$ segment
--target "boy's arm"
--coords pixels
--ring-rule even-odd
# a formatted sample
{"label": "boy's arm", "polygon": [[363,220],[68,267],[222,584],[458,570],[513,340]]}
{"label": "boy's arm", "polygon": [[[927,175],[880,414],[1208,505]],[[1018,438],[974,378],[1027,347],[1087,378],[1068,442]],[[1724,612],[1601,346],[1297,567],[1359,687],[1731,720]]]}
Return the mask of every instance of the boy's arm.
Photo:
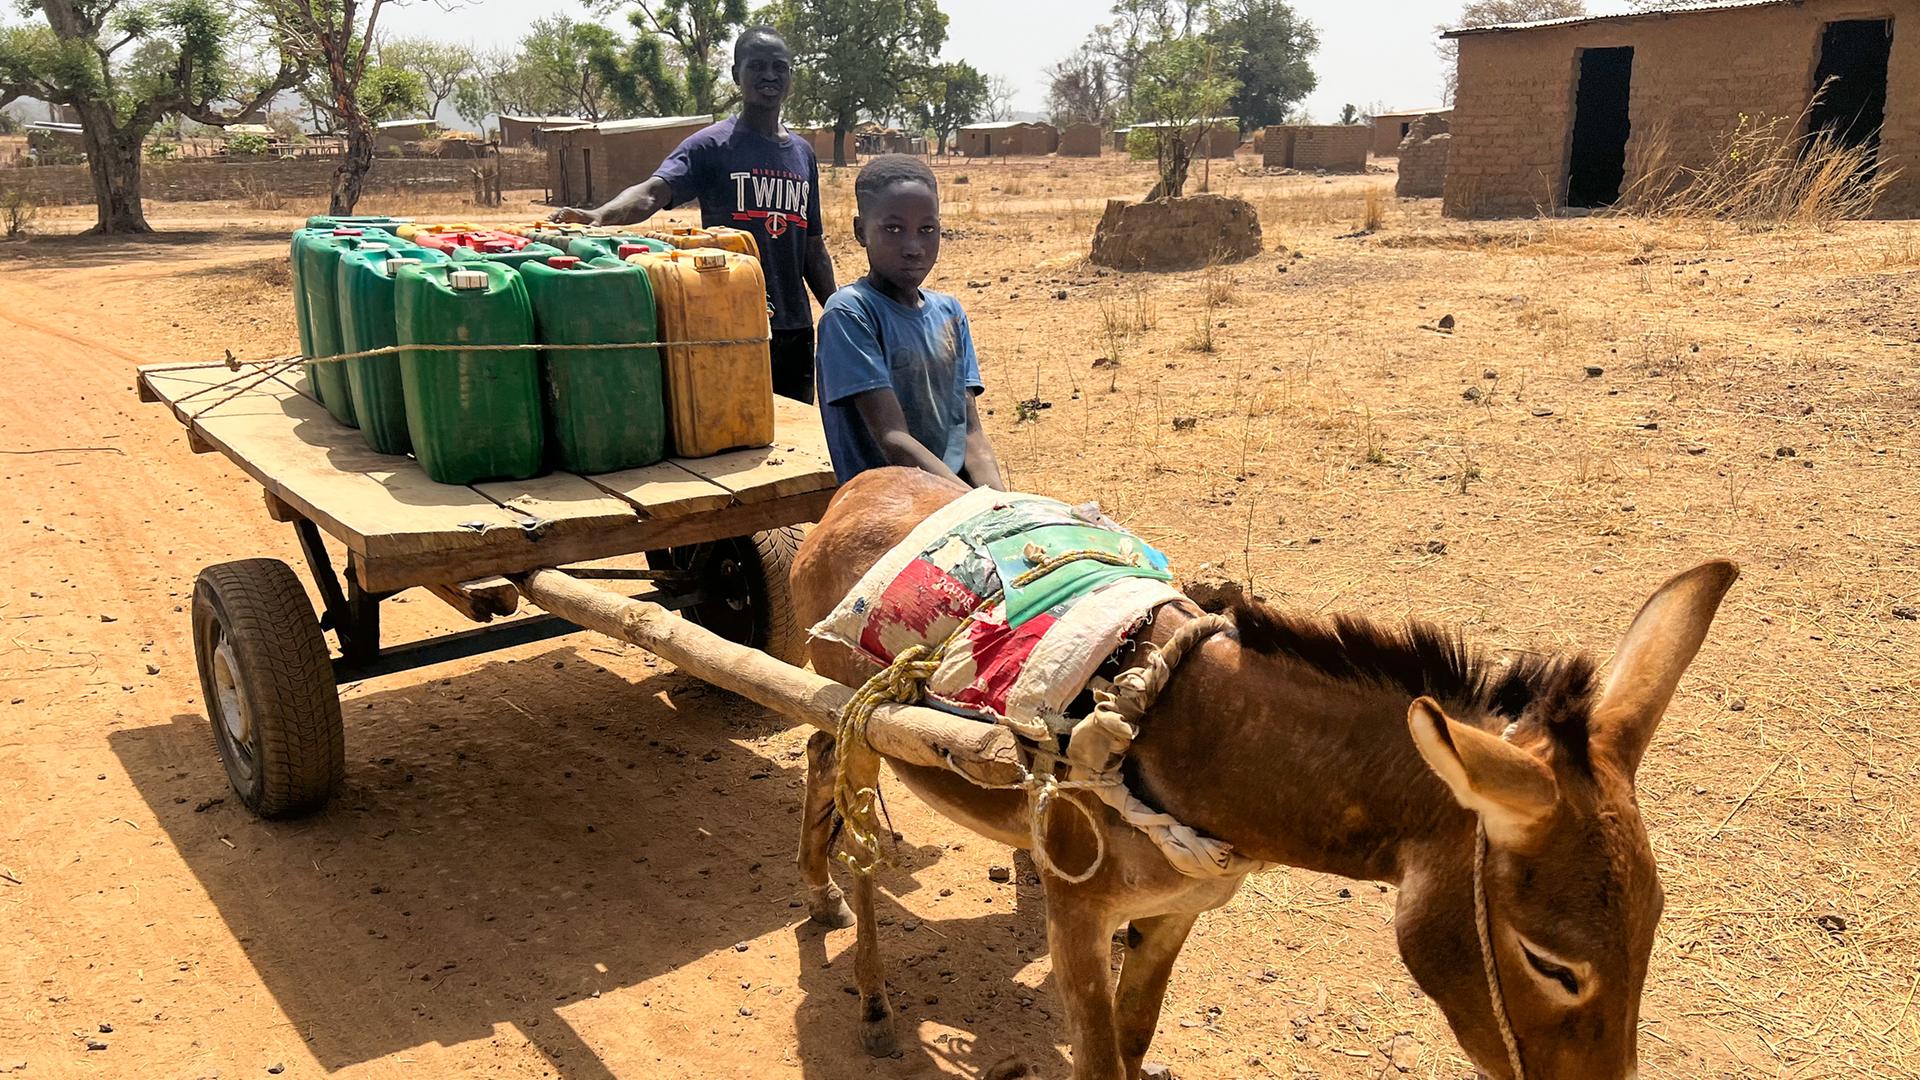
{"label": "boy's arm", "polygon": [[557,222],[569,222],[593,225],[628,225],[643,222],[668,205],[672,197],[670,184],[665,179],[656,176],[626,189],[595,211],[569,207],[560,209],[551,215],[549,220]]}
{"label": "boy's arm", "polygon": [[[895,393],[889,388],[878,388],[855,395],[850,400],[890,465],[912,467],[955,480],[961,480],[943,461],[920,443],[908,429],[903,410]],[[969,466],[972,458],[972,438],[969,434]],[[996,464],[993,476],[998,477]]]}
{"label": "boy's arm", "polygon": [[803,270],[803,277],[813,296],[823,307],[837,288],[834,267],[824,238],[816,232],[810,235],[806,246]]}
{"label": "boy's arm", "polygon": [[964,470],[966,479],[972,486],[1005,490],[1005,484],[992,446],[983,429],[977,406],[978,395],[970,395],[968,401],[968,429],[966,442]]}

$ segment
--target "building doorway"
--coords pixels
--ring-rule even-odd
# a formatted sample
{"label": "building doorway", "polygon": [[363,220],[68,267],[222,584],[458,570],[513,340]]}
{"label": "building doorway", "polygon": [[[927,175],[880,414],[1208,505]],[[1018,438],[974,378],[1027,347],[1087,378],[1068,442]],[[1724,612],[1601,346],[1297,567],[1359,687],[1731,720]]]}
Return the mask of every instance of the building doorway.
{"label": "building doorway", "polygon": [[1629,102],[1634,51],[1630,46],[1581,50],[1569,160],[1566,206],[1580,208],[1611,206],[1618,199],[1624,179],[1626,147],[1631,131]]}
{"label": "building doorway", "polygon": [[1885,118],[1889,61],[1893,26],[1892,20],[1851,20],[1828,23],[1823,32],[1819,64],[1814,79],[1815,99],[1809,111],[1809,144],[1823,135],[1848,148],[1868,148],[1870,168]]}

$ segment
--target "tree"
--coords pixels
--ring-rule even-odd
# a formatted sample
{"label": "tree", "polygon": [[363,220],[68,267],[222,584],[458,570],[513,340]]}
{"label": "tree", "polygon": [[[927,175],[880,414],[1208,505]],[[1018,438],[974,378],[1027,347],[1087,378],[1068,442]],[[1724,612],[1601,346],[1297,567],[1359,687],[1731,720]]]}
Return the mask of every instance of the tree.
{"label": "tree", "polygon": [[385,43],[379,49],[380,66],[413,73],[420,81],[426,105],[422,111],[429,116],[437,115],[442,105],[454,96],[462,81],[471,77],[477,61],[473,48],[465,45],[421,38],[398,38]]}
{"label": "tree", "polygon": [[1217,44],[1229,48],[1236,59],[1229,74],[1241,85],[1226,110],[1239,117],[1243,128],[1250,129],[1281,122],[1294,105],[1304,100],[1318,85],[1310,61],[1320,45],[1317,29],[1285,0],[1225,0],[1212,10],[1207,37]]}
{"label": "tree", "polygon": [[946,37],[947,18],[934,0],[776,0],[760,13],[782,32],[792,52],[796,69],[793,100],[796,113],[833,125],[835,165],[846,164],[845,139],[861,115],[886,115],[896,110],[915,81],[928,69]]}
{"label": "tree", "polygon": [[985,116],[987,120],[995,122],[1007,121],[1013,119],[1014,105],[1018,92],[1016,84],[1004,76],[995,74],[987,79],[987,102],[985,108]]}
{"label": "tree", "polygon": [[[671,110],[714,115],[732,107],[738,91],[719,77],[732,66],[724,47],[734,33],[745,26],[749,15],[747,0],[598,0],[594,9],[607,13],[632,3],[628,18],[636,33],[628,52],[637,65],[616,69],[616,77],[647,88],[654,100],[675,102]],[[663,47],[657,51],[649,46],[650,41]]]}
{"label": "tree", "polygon": [[1114,122],[1121,102],[1119,88],[1111,76],[1110,61],[1084,44],[1048,69],[1049,88],[1048,111],[1054,124],[1060,126],[1082,123],[1094,123],[1106,127]]}
{"label": "tree", "polygon": [[1357,106],[1351,103],[1347,103],[1342,106],[1337,123],[1343,125],[1352,125],[1360,123],[1361,115]]}
{"label": "tree", "polygon": [[[1468,0],[1454,26],[1439,26],[1439,31],[1583,16],[1586,12],[1584,0]],[[1458,81],[1458,41],[1443,37],[1435,48],[1443,60],[1443,104],[1452,105]]]}
{"label": "tree", "polygon": [[97,211],[95,233],[148,233],[141,188],[142,146],[147,135],[165,118],[178,115],[215,126],[239,122],[257,113],[282,91],[299,83],[306,72],[299,60],[260,43],[260,52],[278,61],[275,71],[250,73],[237,61],[245,43],[235,21],[218,0],[157,0],[138,4],[121,0],[15,0],[21,14],[43,13],[48,24],[0,27],[0,108],[24,96],[73,107],[79,115]]}
{"label": "tree", "polygon": [[1137,122],[1148,125],[1146,129],[1136,127],[1133,137],[1149,139],[1158,161],[1160,180],[1152,197],[1181,197],[1194,150],[1240,87],[1231,74],[1238,59],[1231,48],[1193,34],[1156,41],[1143,52],[1136,74],[1134,106]]}
{"label": "tree", "polygon": [[938,154],[945,155],[949,136],[960,127],[976,122],[986,109],[988,102],[988,81],[981,73],[965,62],[937,64],[923,72],[910,91],[908,103],[917,125],[935,134]]}
{"label": "tree", "polygon": [[1087,43],[1087,48],[1105,59],[1122,105],[1119,111],[1131,117],[1139,68],[1147,50],[1156,43],[1192,34],[1204,19],[1206,0],[1116,0],[1111,9],[1113,21],[1096,26]]}
{"label": "tree", "polygon": [[539,96],[517,53],[503,49],[495,49],[477,55],[472,72],[457,85],[453,97],[455,113],[470,122],[480,126],[488,115],[544,114],[537,104]]}
{"label": "tree", "polygon": [[536,111],[549,114],[568,113],[595,122],[625,114],[607,77],[614,71],[612,59],[624,44],[616,33],[602,26],[559,15],[534,20],[520,46],[520,65],[529,89],[539,103]]}
{"label": "tree", "polygon": [[[284,50],[321,75],[309,98],[345,137],[346,151],[333,176],[329,214],[353,214],[373,162],[374,128],[361,97],[363,80],[379,67],[371,59],[381,11],[406,0],[250,0],[256,17],[273,32]],[[389,75],[375,75],[376,106],[391,99],[395,84]]]}

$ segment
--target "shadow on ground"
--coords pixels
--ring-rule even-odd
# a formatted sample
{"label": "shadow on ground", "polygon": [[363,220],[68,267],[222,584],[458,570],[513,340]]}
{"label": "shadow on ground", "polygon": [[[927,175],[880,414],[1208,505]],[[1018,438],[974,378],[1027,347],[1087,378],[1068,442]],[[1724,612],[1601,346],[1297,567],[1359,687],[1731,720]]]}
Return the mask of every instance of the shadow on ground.
{"label": "shadow on ground", "polygon": [[[807,923],[792,857],[805,764],[758,742],[785,729],[779,717],[693,680],[664,674],[632,683],[565,648],[525,660],[497,662],[454,677],[353,693],[346,702],[348,780],[328,810],[296,822],[254,820],[230,796],[200,715],[109,736],[115,753],[291,1022],[328,1071],[421,1046],[487,1039],[509,1024],[549,1060],[561,1078],[612,1078],[607,1059],[639,1054],[634,1031],[579,1031],[560,1010],[583,999],[630,987],[775,931],[795,935],[799,956],[796,1055],[806,1076],[925,1075],[935,1056],[975,1074],[1007,1054],[1057,1062],[1045,998],[1008,981],[1045,947],[1036,888],[1023,889],[1018,913],[1012,892],[977,916],[902,931],[906,915],[883,898],[884,935],[905,1060],[874,1063],[861,1051],[849,936],[834,938],[834,964],[823,932]],[[900,843],[882,887],[897,895],[919,889],[915,879],[940,852]],[[968,1036],[921,1047],[915,1029],[922,1022],[983,1034],[976,1057]]]}

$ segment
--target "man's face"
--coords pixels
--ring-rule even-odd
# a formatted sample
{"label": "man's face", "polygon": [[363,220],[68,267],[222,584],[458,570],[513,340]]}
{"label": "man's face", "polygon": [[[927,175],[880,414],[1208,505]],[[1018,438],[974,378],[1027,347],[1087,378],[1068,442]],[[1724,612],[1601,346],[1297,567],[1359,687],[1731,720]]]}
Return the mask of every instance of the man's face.
{"label": "man's face", "polygon": [[791,89],[792,73],[791,57],[788,48],[776,39],[755,36],[744,45],[733,72],[733,76],[747,104],[779,109]]}
{"label": "man's face", "polygon": [[938,258],[941,240],[939,206],[936,194],[921,181],[902,181],[891,184],[877,195],[856,221],[856,235],[867,253],[872,273],[903,292],[912,292],[924,282]]}

